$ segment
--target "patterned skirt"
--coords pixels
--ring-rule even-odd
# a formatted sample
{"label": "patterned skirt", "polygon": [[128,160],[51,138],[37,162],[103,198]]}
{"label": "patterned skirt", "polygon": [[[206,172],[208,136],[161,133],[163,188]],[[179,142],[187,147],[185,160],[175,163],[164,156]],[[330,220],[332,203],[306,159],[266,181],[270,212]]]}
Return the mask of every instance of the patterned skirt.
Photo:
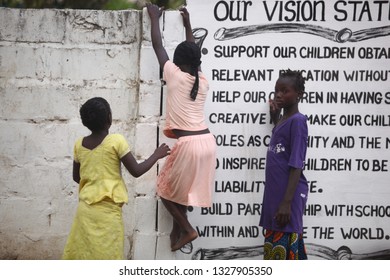
{"label": "patterned skirt", "polygon": [[270,230],[266,230],[264,248],[264,260],[308,260],[307,256],[303,238],[302,234],[295,233],[291,233],[279,232]]}

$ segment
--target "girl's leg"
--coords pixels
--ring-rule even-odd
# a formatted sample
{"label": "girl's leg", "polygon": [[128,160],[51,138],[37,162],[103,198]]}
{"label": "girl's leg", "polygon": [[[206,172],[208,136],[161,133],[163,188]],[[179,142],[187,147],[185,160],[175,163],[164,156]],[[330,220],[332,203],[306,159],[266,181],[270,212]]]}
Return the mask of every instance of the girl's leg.
{"label": "girl's leg", "polygon": [[196,231],[189,222],[187,216],[187,206],[183,205],[177,204],[180,210],[182,215],[185,219],[189,226],[188,228],[182,228],[180,238],[177,242],[172,248],[173,252],[181,248],[192,241],[198,237],[198,235]]}
{"label": "girl's leg", "polygon": [[[173,251],[177,250],[181,248],[192,241],[198,237],[198,235],[195,229],[190,225],[191,226],[191,230],[190,231],[186,230],[182,230],[181,233],[181,237],[177,242],[173,248]],[[188,222],[187,213],[187,206],[178,204],[179,207],[182,213],[182,214]]]}
{"label": "girl's leg", "polygon": [[[179,237],[177,233],[173,227],[171,234],[171,238],[176,238],[175,236],[178,236],[177,242],[171,246],[172,251],[176,251],[185,245],[198,237],[196,230],[192,227],[187,218],[186,211],[186,206],[180,205],[165,199],[161,198],[162,202],[177,224],[180,230],[180,234]],[[171,244],[172,242],[173,239],[171,239]]]}
{"label": "girl's leg", "polygon": [[175,245],[178,240],[180,236],[180,232],[181,232],[179,224],[177,223],[175,219],[173,219],[173,224],[172,229],[170,235],[170,240],[171,248]]}
{"label": "girl's leg", "polygon": [[[181,234],[181,230],[180,225],[175,221],[177,220],[173,219],[173,225],[172,230],[170,236],[171,243],[171,247],[172,247],[176,244],[179,239]],[[187,206],[172,202],[170,203],[174,203],[181,212],[184,217],[188,220],[187,215]]]}

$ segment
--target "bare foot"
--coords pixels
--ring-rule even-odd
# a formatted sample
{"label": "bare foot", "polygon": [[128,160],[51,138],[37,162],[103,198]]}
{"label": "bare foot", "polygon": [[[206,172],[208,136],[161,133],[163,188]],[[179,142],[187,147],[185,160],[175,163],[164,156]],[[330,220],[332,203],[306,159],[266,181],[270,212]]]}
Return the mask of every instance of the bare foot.
{"label": "bare foot", "polygon": [[196,239],[198,236],[197,232],[194,229],[193,231],[183,234],[180,238],[176,243],[175,245],[171,247],[173,252],[181,248],[188,243]]}

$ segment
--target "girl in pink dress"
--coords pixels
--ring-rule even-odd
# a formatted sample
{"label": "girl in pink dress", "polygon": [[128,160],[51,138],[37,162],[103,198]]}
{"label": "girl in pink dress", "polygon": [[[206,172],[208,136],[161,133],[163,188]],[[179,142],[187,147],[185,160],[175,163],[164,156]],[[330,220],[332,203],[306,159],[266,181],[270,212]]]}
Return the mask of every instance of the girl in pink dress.
{"label": "girl in pink dress", "polygon": [[199,47],[195,44],[188,13],[185,8],[181,9],[187,40],[179,44],[175,50],[173,62],[170,61],[166,51],[162,44],[159,22],[162,11],[157,5],[148,4],[147,8],[151,21],[151,34],[153,47],[163,73],[167,86],[166,115],[166,122],[163,132],[168,137],[178,139],[173,148],[159,176],[157,186],[157,192],[166,208],[173,217],[173,227],[170,235],[172,252],[177,250],[198,237],[197,231],[193,228],[187,218],[187,206],[210,207],[216,164],[216,143],[205,122],[204,106],[209,86],[207,80],[200,70],[201,54]]}

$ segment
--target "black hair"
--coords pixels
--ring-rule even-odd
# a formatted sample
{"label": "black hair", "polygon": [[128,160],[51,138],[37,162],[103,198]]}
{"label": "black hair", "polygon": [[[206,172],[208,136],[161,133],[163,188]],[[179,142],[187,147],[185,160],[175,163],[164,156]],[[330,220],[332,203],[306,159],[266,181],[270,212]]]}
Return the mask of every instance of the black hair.
{"label": "black hair", "polygon": [[289,78],[293,80],[294,84],[295,90],[300,93],[304,93],[305,89],[305,80],[302,75],[302,71],[295,70],[286,69],[288,70],[284,70],[280,71],[280,75],[279,78]]}
{"label": "black hair", "polygon": [[193,87],[191,91],[190,96],[194,101],[197,95],[199,86],[199,82],[198,69],[201,63],[201,53],[200,49],[196,43],[187,41],[184,41],[177,46],[175,50],[174,55],[173,62],[177,65],[186,65],[190,66],[191,75],[195,76],[195,81]]}
{"label": "black hair", "polygon": [[90,99],[83,104],[80,109],[80,114],[83,125],[92,131],[97,131],[105,129],[107,124],[111,124],[111,111],[109,103],[103,98],[99,97],[95,97]]}

